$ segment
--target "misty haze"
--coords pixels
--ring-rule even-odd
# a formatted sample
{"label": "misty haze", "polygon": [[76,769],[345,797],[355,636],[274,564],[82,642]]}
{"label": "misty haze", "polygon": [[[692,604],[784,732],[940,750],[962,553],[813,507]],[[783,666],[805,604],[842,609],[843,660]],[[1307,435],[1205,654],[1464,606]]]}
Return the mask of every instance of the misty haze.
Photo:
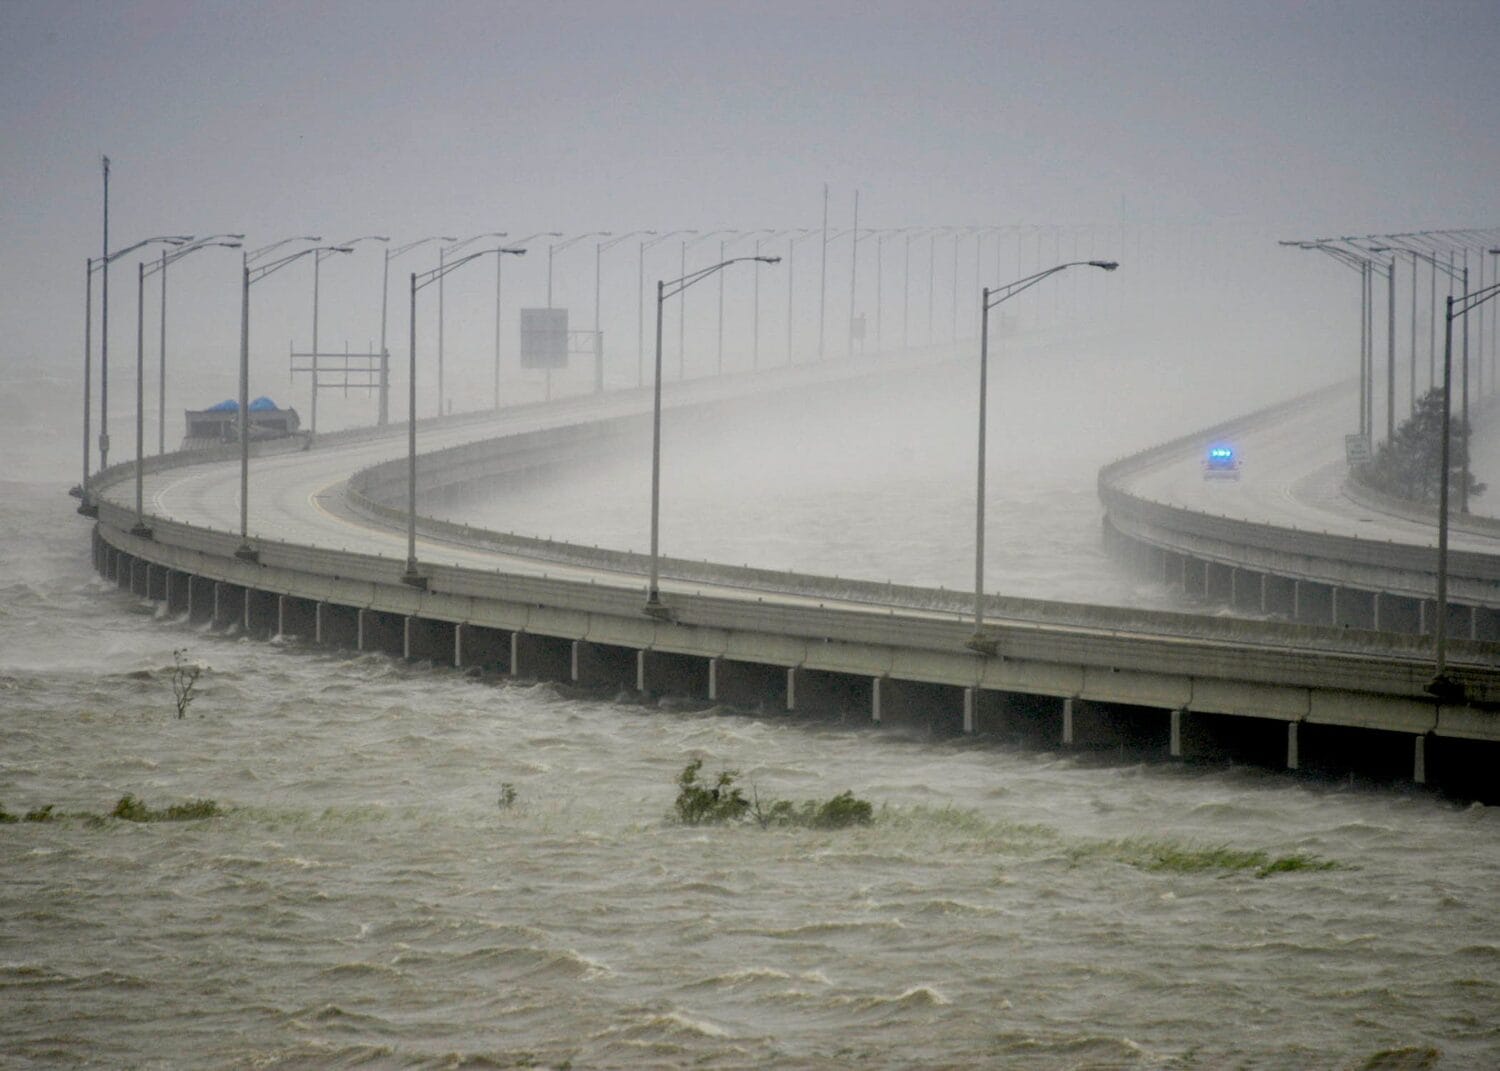
{"label": "misty haze", "polygon": [[1406,5],[988,3],[268,5],[68,2],[0,7],[0,387],[0,1065],[21,1067],[1188,1068],[1462,1069],[1500,1067],[1500,778],[1500,234],[1493,193],[1500,151],[1491,96],[1500,10],[1475,0]]}

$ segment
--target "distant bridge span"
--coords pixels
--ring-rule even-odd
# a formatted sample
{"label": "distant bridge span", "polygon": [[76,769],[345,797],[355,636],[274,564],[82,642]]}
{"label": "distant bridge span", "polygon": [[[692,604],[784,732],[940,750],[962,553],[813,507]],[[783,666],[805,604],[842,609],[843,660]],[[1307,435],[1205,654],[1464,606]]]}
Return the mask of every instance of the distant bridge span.
{"label": "distant bridge span", "polygon": [[[986,609],[996,654],[971,651],[970,602],[961,593],[665,559],[661,571],[667,620],[645,614],[645,557],[477,530],[422,517],[417,554],[430,583],[424,592],[401,582],[405,566],[405,427],[395,426],[322,436],[314,449],[262,443],[252,467],[251,512],[258,563],[238,559],[238,454],[228,451],[169,455],[146,462],[146,537],[130,534],[136,523],[133,465],[117,466],[97,476],[93,560],[103,576],[177,614],[262,636],[281,634],[464,668],[813,714],[833,713],[941,733],[997,734],[1050,747],[1101,748],[1184,758],[1228,759],[1437,783],[1465,795],[1493,795],[1490,774],[1500,750],[1500,642],[1456,639],[1449,658],[1469,697],[1463,704],[1439,704],[1422,690],[1431,675],[1430,640],[1393,631],[995,597]],[[499,481],[617,442],[640,443],[649,433],[649,393],[633,391],[420,423],[423,500]],[[704,413],[746,394],[817,389],[891,364],[868,360],[669,385],[670,405]],[[1129,524],[1113,474],[1100,482],[1116,540]],[[1289,420],[1296,407],[1258,417],[1262,423]]]}

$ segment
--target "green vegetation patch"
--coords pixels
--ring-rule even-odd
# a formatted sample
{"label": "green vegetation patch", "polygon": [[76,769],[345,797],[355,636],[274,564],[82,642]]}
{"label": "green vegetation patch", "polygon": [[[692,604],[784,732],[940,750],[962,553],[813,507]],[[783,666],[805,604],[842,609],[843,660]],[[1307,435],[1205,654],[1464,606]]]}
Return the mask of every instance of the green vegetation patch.
{"label": "green vegetation patch", "polygon": [[701,780],[702,759],[697,759],[687,765],[677,779],[679,791],[674,807],[678,820],[687,825],[728,824],[753,820],[763,828],[780,827],[787,828],[838,829],[871,824],[874,819],[874,808],[869,802],[855,797],[847,790],[825,801],[810,800],[799,802],[788,800],[761,801],[756,792],[753,799],[747,799],[742,788],[737,785],[738,771],[722,770],[712,782]]}
{"label": "green vegetation patch", "polygon": [[1196,873],[1253,871],[1257,878],[1299,871],[1324,871],[1344,868],[1341,864],[1303,853],[1272,857],[1267,851],[1239,849],[1223,846],[1198,847],[1167,842],[1132,838],[1083,846],[1069,853],[1075,861],[1088,856],[1108,858],[1151,872]]}
{"label": "green vegetation patch", "polygon": [[132,795],[128,794],[120,798],[109,817],[135,822],[185,821],[205,819],[222,815],[224,811],[215,801],[207,799],[196,799],[180,804],[171,805],[164,809],[154,809]]}

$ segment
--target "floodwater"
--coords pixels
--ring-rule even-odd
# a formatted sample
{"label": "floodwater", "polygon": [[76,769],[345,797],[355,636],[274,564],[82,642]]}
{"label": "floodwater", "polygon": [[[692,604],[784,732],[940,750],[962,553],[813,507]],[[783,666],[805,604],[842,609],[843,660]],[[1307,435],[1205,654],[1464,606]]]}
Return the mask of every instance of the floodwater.
{"label": "floodwater", "polygon": [[[204,632],[104,583],[89,570],[88,527],[63,492],[75,478],[73,448],[19,410],[3,448],[28,462],[0,488],[0,805],[104,813],[128,792],[155,806],[212,797],[227,813],[203,821],[141,824],[80,819],[0,825],[0,1066],[12,1067],[1135,1068],[1491,1068],[1500,1065],[1500,823],[1496,811],[1407,789],[1354,786],[1251,770],[1103,762],[983,740],[932,740],[847,724],[466,677],[450,670]],[[664,550],[962,586],[972,514],[958,461],[924,486],[900,460],[922,444],[853,447],[862,481],[829,505],[830,480],[806,478],[816,458],[777,431],[760,444],[786,491],[733,513],[684,459],[667,463]],[[1027,594],[1136,591],[1099,558],[1091,469],[1132,442],[1075,449],[1074,427],[1101,427],[1111,398],[1098,390],[1040,446],[1055,463],[997,475],[995,515],[1031,519],[1026,548],[996,547],[996,582]],[[762,797],[825,798],[848,788],[878,808],[873,826],[845,831],[686,827],[671,820],[676,775],[693,759],[738,772]],[[1281,873],[1189,865],[1195,851],[1220,847],[1335,864]],[[206,668],[188,718],[175,718],[170,671],[175,649]],[[624,491],[598,492],[599,542],[636,538]],[[587,522],[574,488],[553,488],[559,537]],[[522,528],[541,527],[547,496],[529,488],[508,514]]]}

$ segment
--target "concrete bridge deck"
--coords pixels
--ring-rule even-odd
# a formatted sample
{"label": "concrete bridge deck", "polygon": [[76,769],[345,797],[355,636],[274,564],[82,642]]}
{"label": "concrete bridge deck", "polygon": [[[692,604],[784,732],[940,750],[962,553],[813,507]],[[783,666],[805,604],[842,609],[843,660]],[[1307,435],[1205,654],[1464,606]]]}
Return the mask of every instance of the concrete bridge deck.
{"label": "concrete bridge deck", "polygon": [[[1425,639],[1393,632],[1006,599],[989,602],[993,655],[970,649],[969,606],[955,593],[670,561],[662,569],[667,620],[644,614],[644,561],[634,555],[468,531],[424,519],[418,554],[430,583],[424,592],[401,582],[404,563],[404,428],[322,438],[310,452],[267,450],[252,463],[251,533],[260,561],[237,559],[238,463],[227,458],[169,457],[151,465],[145,502],[150,538],[134,535],[133,469],[125,465],[101,476],[94,560],[106,577],[179,613],[260,635],[282,633],[457,666],[805,713],[830,712],[935,732],[993,732],[1055,746],[1096,747],[1180,757],[1236,758],[1289,766],[1364,770],[1478,792],[1500,747],[1500,644],[1457,641],[1452,658],[1471,698],[1463,704],[1437,704],[1423,690],[1431,668]],[[482,479],[507,465],[549,464],[603,435],[639,435],[646,396],[631,392],[436,424],[422,430],[424,482],[454,484]],[[816,368],[734,383],[698,381],[673,392],[673,405],[707,407],[748,390],[806,389],[850,373]]]}

